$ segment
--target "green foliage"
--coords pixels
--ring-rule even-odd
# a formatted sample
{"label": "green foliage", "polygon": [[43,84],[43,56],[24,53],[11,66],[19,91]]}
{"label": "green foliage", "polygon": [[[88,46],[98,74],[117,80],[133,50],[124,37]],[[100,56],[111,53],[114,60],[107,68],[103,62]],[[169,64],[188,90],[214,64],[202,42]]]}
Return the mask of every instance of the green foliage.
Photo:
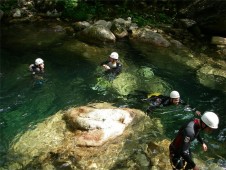
{"label": "green foliage", "polygon": [[1,2],[0,5],[0,9],[5,12],[9,11],[17,6],[17,0],[8,0],[10,1]]}
{"label": "green foliage", "polygon": [[68,0],[64,1],[64,8],[63,15],[66,17],[73,18],[73,17],[75,14],[75,10],[78,4],[77,5],[77,0]]}
{"label": "green foliage", "polygon": [[78,20],[88,20],[92,18],[97,17],[97,18],[101,16],[102,16],[104,8],[102,2],[101,4],[100,0],[95,0],[95,1],[94,5],[91,5],[83,1],[71,0],[70,0],[65,3],[65,8],[63,14],[63,16]]}
{"label": "green foliage", "polygon": [[120,17],[124,18],[131,17],[133,22],[137,23],[139,27],[140,26],[149,25],[149,24],[153,25],[157,25],[161,23],[170,24],[172,24],[174,21],[175,16],[171,17],[166,14],[162,12],[158,12],[151,10],[145,11],[134,9],[127,8],[127,4],[123,3],[125,4],[121,6],[115,6],[115,10],[118,16],[113,16],[116,17]]}

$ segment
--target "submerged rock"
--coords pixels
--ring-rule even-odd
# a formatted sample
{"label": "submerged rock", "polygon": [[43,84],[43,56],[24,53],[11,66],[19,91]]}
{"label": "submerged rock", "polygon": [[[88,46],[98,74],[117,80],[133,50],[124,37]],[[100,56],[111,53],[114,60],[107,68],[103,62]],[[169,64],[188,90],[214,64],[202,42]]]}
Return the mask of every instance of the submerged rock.
{"label": "submerged rock", "polygon": [[197,77],[200,83],[206,86],[214,89],[218,89],[221,90],[226,91],[226,82],[225,84],[226,77],[226,73],[225,69],[213,68],[215,67],[209,66],[205,66],[204,64],[204,66],[200,68],[197,72]]}
{"label": "submerged rock", "polygon": [[[121,109],[115,107],[108,103],[97,103],[86,106],[71,108],[64,111],[60,111],[43,122],[37,124],[35,128],[28,131],[19,137],[18,135],[10,147],[8,156],[9,162],[2,167],[4,169],[11,169],[15,170],[24,169],[40,169],[53,170],[57,169],[86,170],[100,169],[104,170],[113,169],[171,169],[168,154],[168,149],[170,141],[164,136],[164,127],[161,123],[160,119],[154,118],[150,119],[146,114],[139,110],[126,108]],[[205,168],[203,160],[195,160],[201,167]],[[210,164],[214,169],[219,166]]]}
{"label": "submerged rock", "polygon": [[103,145],[103,143],[120,135],[123,133],[127,125],[132,122],[134,116],[135,116],[131,109],[126,109],[92,109],[88,107],[81,107],[77,109],[72,109],[68,111],[67,112],[64,117],[69,126],[73,129],[78,130],[75,136],[75,143],[76,145],[85,146],[98,146]]}
{"label": "submerged rock", "polygon": [[[158,131],[158,135],[162,133],[162,127],[157,127],[154,122],[152,124],[149,117],[139,110],[126,108],[122,109],[116,108],[107,103],[99,103],[92,105],[74,108],[64,111],[60,111],[43,122],[38,124],[35,129],[25,132],[20,138],[16,138],[14,143],[11,145],[9,157],[13,160],[6,165],[6,169],[21,169],[25,168],[44,169],[61,169],[65,168],[72,169],[110,169],[118,165],[118,162],[125,162],[125,167],[131,166],[127,163],[128,158],[135,154],[134,153],[139,147],[140,143],[139,141],[142,136],[145,136],[152,126],[153,131]],[[144,165],[148,166],[147,160]],[[143,158],[146,155],[141,154]]]}

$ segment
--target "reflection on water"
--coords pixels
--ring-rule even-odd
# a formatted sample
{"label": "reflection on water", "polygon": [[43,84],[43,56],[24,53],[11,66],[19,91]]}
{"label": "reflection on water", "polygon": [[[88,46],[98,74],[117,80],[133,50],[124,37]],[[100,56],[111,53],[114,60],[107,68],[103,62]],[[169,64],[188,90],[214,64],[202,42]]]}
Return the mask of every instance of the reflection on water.
{"label": "reflection on water", "polygon": [[[149,48],[148,55],[136,50],[129,44],[127,40],[120,41],[113,45],[106,45],[102,47],[94,47],[83,43],[79,43],[71,38],[65,38],[63,33],[52,33],[49,39],[49,32],[42,28],[27,25],[26,27],[21,26],[11,27],[7,30],[3,28],[1,52],[0,89],[0,130],[1,134],[0,148],[1,160],[0,165],[5,164],[7,149],[12,139],[18,134],[29,129],[34,128],[36,123],[41,121],[61,109],[65,109],[70,106],[79,106],[94,102],[110,102],[119,107],[123,107],[127,106],[144,110],[145,111],[147,104],[141,102],[142,94],[128,94],[121,96],[111,88],[102,88],[105,86],[97,86],[101,78],[98,73],[97,68],[100,62],[104,60],[111,51],[118,51],[123,67],[123,72],[135,75],[133,71],[142,68],[151,68],[154,74],[160,78],[162,82],[166,82],[168,90],[176,89],[180,92],[183,99],[188,103],[202,112],[206,110],[212,110],[219,114],[220,118],[220,128],[210,135],[204,135],[208,142],[210,152],[204,154],[196,142],[194,146],[197,154],[204,159],[210,158],[215,162],[225,167],[225,159],[226,155],[225,150],[226,132],[225,127],[226,117],[225,113],[226,107],[226,94],[220,91],[212,90],[201,85],[197,82],[193,71],[168,58],[167,53],[160,52],[159,49]],[[194,117],[194,112],[182,108],[161,108],[153,113],[150,117],[155,118],[160,118],[164,126],[166,137],[172,139],[177,129],[185,122]],[[32,62],[38,56],[45,60],[45,72],[43,80],[34,80],[28,71],[28,67]],[[137,73],[137,81],[141,80]],[[138,90],[145,90],[140,86]],[[142,80],[146,81],[143,77]]]}

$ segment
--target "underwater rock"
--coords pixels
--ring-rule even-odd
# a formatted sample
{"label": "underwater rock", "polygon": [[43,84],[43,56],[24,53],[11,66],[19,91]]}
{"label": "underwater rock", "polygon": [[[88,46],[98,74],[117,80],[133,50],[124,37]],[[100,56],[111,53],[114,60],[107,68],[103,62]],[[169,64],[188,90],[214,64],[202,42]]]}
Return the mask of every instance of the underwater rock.
{"label": "underwater rock", "polygon": [[144,67],[129,73],[121,73],[117,78],[113,80],[112,87],[117,93],[123,96],[127,95],[132,94],[137,90],[141,90],[145,91],[149,93],[154,93],[159,92],[157,93],[165,94],[167,90],[171,89],[170,88],[168,84],[163,80],[156,76],[154,74],[150,68],[146,68]]}
{"label": "underwater rock", "polygon": [[204,85],[213,89],[216,89],[226,91],[226,82],[225,84],[226,76],[226,71],[223,69],[215,68],[211,66],[205,65],[204,66],[200,68],[197,72],[197,77],[200,83]]}
{"label": "underwater rock", "polygon": [[[3,169],[11,169],[15,170],[26,169],[53,169],[87,170],[100,169],[104,170],[115,169],[170,169],[170,165],[168,157],[168,146],[170,142],[164,135],[165,131],[160,119],[152,118],[152,119],[143,112],[139,110],[126,108],[120,109],[115,107],[109,103],[96,103],[85,106],[71,108],[67,110],[61,111],[50,117],[43,122],[38,123],[34,128],[27,131],[23,134],[21,136],[17,135],[12,143],[11,143],[7,157],[9,161],[4,165]],[[99,126],[86,127],[89,118],[98,122],[104,119],[112,120],[114,122],[120,121],[126,127],[121,135],[107,141],[103,145],[97,146],[81,146],[77,145],[77,140],[80,140],[78,134],[89,133],[89,131],[96,131],[109,129],[110,125]],[[203,161],[195,160],[200,165],[205,163]],[[79,123],[77,121],[79,117],[81,119]],[[88,135],[86,139],[89,141]],[[84,124],[80,122],[85,122]]]}
{"label": "underwater rock", "polygon": [[[151,128],[160,131],[161,127],[155,127],[148,116],[140,110],[126,108],[120,109],[115,107],[108,103],[97,103],[86,106],[72,108],[64,111],[60,111],[43,122],[37,124],[34,128],[15,138],[10,147],[8,156],[11,161],[4,166],[7,169],[20,169],[25,167],[28,169],[60,169],[64,168],[71,169],[109,169],[113,168],[118,162],[125,161],[125,165],[127,168],[130,164],[126,163],[129,157],[134,154],[134,148],[139,148],[137,140],[147,133]],[[101,139],[112,139],[105,142],[102,146],[99,140],[99,146],[81,146],[79,141],[83,141],[83,144],[98,143],[92,138],[88,138],[92,135],[97,137],[102,136],[101,132],[105,133],[105,138]],[[87,125],[88,119],[92,119],[97,123],[105,118],[108,122],[112,121],[111,125],[103,125],[97,124],[90,129]],[[148,162],[146,161],[141,163],[148,167]],[[117,131],[117,136],[112,136],[112,134],[116,134]],[[109,128],[115,126],[115,125],[120,127]],[[143,158],[144,154],[140,154]],[[131,149],[130,145],[133,146]]]}
{"label": "underwater rock", "polygon": [[76,145],[85,146],[98,146],[103,145],[103,143],[118,136],[122,134],[128,124],[132,121],[134,116],[132,111],[128,109],[92,109],[89,107],[81,107],[77,109],[72,109],[68,111],[67,112],[64,117],[66,121],[69,126],[76,130],[80,130],[80,131],[76,133],[75,138],[76,138],[75,143]]}

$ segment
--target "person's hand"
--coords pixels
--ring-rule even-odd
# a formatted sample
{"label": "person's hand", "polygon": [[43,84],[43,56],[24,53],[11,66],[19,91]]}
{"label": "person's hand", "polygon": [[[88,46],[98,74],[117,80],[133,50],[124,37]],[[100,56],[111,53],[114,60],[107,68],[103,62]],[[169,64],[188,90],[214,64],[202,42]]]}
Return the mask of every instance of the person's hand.
{"label": "person's hand", "polygon": [[103,67],[107,70],[111,69],[110,68],[108,65],[104,64]]}
{"label": "person's hand", "polygon": [[207,151],[208,148],[206,144],[204,142],[202,145],[203,150],[206,151]]}
{"label": "person's hand", "polygon": [[200,169],[196,166],[192,169],[194,170],[198,170]]}
{"label": "person's hand", "polygon": [[197,116],[201,116],[201,112],[199,111],[197,111],[195,112]]}

